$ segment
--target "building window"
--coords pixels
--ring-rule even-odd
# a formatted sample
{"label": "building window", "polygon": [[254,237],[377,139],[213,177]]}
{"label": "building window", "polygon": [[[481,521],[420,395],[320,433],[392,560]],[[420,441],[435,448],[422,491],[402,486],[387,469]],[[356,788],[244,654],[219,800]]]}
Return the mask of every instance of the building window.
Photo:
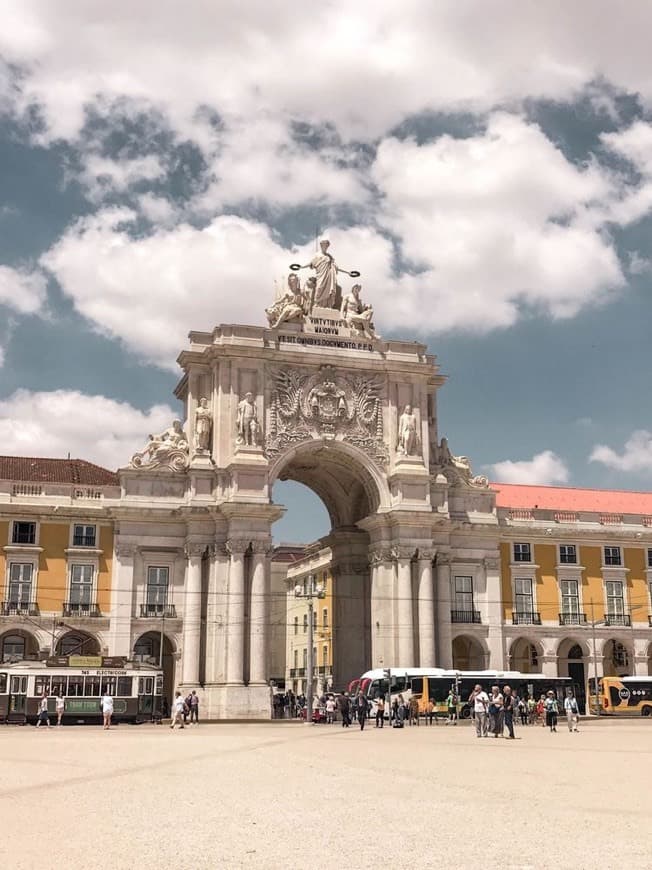
{"label": "building window", "polygon": [[324,667],[326,667],[328,663],[328,646],[324,645],[322,649],[322,662]]}
{"label": "building window", "polygon": [[307,633],[308,625],[308,614],[304,612],[303,619],[303,633]]}
{"label": "building window", "polygon": [[294,634],[297,635],[299,630],[299,620],[298,616],[294,616]]}
{"label": "building window", "polygon": [[70,589],[70,604],[82,608],[91,606],[93,595],[93,584],[94,566],[85,564],[74,564],[71,566]]}
{"label": "building window", "polygon": [[562,603],[562,614],[568,616],[579,616],[579,599],[578,582],[575,580],[560,580]]}
{"label": "building window", "polygon": [[307,649],[303,648],[303,665],[304,671],[307,667]]}
{"label": "building window", "polygon": [[95,547],[96,543],[96,527],[93,525],[79,525],[75,524],[73,528],[73,547]]}
{"label": "building window", "polygon": [[624,596],[623,583],[620,581],[606,581],[607,605],[607,615],[611,617],[616,616],[622,616],[624,613]]}
{"label": "building window", "polygon": [[566,544],[568,545],[560,545],[560,564],[577,564],[577,551],[575,545]]}
{"label": "building window", "polygon": [[473,584],[471,576],[455,576],[455,601],[454,608],[456,611],[473,612]]}
{"label": "building window", "polygon": [[317,612],[313,610],[312,618],[313,620],[313,630],[315,630],[316,632],[317,626]]}
{"label": "building window", "polygon": [[168,600],[169,584],[169,568],[164,566],[149,566],[147,570],[146,607],[146,614],[152,616],[165,615]]}
{"label": "building window", "polygon": [[648,568],[652,568],[652,548],[648,548],[647,551],[647,564]]}
{"label": "building window", "polygon": [[298,651],[296,648],[293,652],[293,666],[295,670],[295,672],[298,668]]}
{"label": "building window", "polygon": [[531,562],[531,547],[529,543],[514,543],[514,562]]}
{"label": "building window", "polygon": [[20,608],[19,607],[28,605],[32,598],[33,563],[11,563],[9,567],[9,575],[8,604],[12,607]]}
{"label": "building window", "polygon": [[533,602],[532,581],[530,578],[515,578],[515,607],[517,614],[531,614],[534,610]]}
{"label": "building window", "polygon": [[328,627],[328,611],[327,609],[323,609],[322,614],[322,627],[323,631],[327,631]]}
{"label": "building window", "polygon": [[36,540],[36,523],[32,522],[14,522],[13,526],[12,539],[12,544],[35,544]]}
{"label": "building window", "polygon": [[621,566],[621,552],[620,547],[610,546],[604,546],[604,562],[605,566]]}

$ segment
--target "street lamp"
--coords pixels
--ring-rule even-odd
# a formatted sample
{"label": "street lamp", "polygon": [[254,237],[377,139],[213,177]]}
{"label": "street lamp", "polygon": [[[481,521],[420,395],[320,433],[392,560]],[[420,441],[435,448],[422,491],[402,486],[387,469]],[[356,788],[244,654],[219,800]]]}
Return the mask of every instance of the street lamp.
{"label": "street lamp", "polygon": [[306,599],[308,604],[308,638],[307,661],[307,677],[308,689],[306,701],[306,722],[312,722],[313,694],[313,673],[314,669],[313,656],[313,615],[314,607],[313,603],[314,599],[323,599],[326,595],[323,585],[316,583],[316,577],[311,573],[308,578],[307,586],[304,591],[304,586],[298,583],[295,587],[294,593],[296,599]]}

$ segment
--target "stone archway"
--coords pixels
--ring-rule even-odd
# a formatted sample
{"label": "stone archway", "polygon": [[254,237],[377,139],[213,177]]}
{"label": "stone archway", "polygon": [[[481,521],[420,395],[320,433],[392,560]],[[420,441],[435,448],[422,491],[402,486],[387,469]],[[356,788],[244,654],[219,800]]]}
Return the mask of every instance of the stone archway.
{"label": "stone archway", "polygon": [[624,640],[617,638],[610,638],[604,641],[602,652],[602,660],[603,674],[606,676],[626,676],[631,673],[632,663],[634,659],[634,653],[630,645]]}
{"label": "stone archway", "polygon": [[510,665],[510,669],[524,673],[535,673],[540,672],[543,653],[543,649],[538,642],[526,637],[521,637],[512,641],[509,653]]}
{"label": "stone archway", "polygon": [[156,631],[149,631],[139,636],[134,643],[132,656],[135,661],[140,661],[162,667],[164,676],[163,681],[163,696],[170,705],[174,696],[175,682],[176,658],[175,654],[176,650],[174,643],[167,635],[163,634],[163,654],[161,658],[161,633]]}
{"label": "stone archway", "polygon": [[22,629],[9,629],[0,636],[0,662],[15,661],[26,659],[34,659],[38,658],[39,646],[37,638],[29,632]]}
{"label": "stone archway", "polygon": [[55,646],[55,655],[63,656],[78,655],[100,655],[100,644],[97,638],[83,631],[70,630],[61,635],[57,640]]}
{"label": "stone archway", "polygon": [[454,669],[463,671],[486,670],[489,656],[488,651],[478,639],[467,635],[457,635],[452,642],[452,660]]}
{"label": "stone archway", "polygon": [[571,636],[561,640],[557,649],[557,672],[559,677],[570,677],[573,681],[574,690],[581,712],[585,712],[586,706],[588,671],[588,664],[590,657],[588,646],[584,641]]}

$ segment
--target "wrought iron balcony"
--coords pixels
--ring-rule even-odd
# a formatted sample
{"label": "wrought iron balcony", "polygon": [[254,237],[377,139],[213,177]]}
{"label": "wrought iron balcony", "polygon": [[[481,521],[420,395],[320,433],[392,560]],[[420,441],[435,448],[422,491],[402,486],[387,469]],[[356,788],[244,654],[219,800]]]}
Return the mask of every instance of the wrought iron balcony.
{"label": "wrought iron balcony", "polygon": [[587,622],[587,618],[585,613],[559,613],[559,623],[561,626],[576,625],[585,625]]}
{"label": "wrought iron balcony", "polygon": [[451,623],[466,623],[481,624],[481,616],[480,611],[472,610],[451,610]]}
{"label": "wrought iron balcony", "polygon": [[39,612],[38,605],[32,601],[3,601],[0,607],[0,614],[3,616],[13,616],[17,615],[38,616]]}
{"label": "wrought iron balcony", "polygon": [[539,612],[532,611],[528,612],[518,612],[514,611],[512,614],[512,625],[541,625],[541,617]]}
{"label": "wrought iron balcony", "polygon": [[172,604],[158,604],[147,603],[140,605],[140,618],[176,618],[176,607]]}
{"label": "wrought iron balcony", "polygon": [[93,604],[77,602],[64,602],[62,610],[63,616],[68,618],[77,617],[89,617],[96,618],[101,616],[99,608],[97,604]]}
{"label": "wrought iron balcony", "polygon": [[631,626],[631,616],[628,614],[607,614],[605,617],[605,626]]}

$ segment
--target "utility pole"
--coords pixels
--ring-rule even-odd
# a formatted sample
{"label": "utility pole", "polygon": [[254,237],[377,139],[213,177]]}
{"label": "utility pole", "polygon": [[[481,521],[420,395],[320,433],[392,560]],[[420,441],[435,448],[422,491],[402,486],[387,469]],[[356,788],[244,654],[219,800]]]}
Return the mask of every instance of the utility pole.
{"label": "utility pole", "polygon": [[313,697],[313,673],[314,669],[313,652],[313,641],[314,633],[313,618],[314,608],[313,599],[324,599],[326,594],[324,587],[320,584],[316,584],[314,575],[310,574],[308,578],[308,584],[305,593],[302,584],[295,585],[295,597],[300,599],[305,598],[308,603],[308,642],[306,668],[307,685],[306,706],[306,722],[312,723]]}

